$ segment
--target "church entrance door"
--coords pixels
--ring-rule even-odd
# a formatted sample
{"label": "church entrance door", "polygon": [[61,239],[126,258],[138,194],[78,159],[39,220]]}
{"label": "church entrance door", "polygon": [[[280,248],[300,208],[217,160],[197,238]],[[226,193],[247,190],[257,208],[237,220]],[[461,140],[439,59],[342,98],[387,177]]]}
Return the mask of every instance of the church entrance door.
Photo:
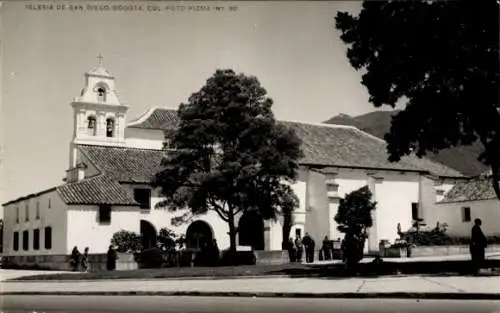
{"label": "church entrance door", "polygon": [[261,215],[256,212],[245,212],[241,217],[238,223],[238,231],[239,245],[246,246],[251,246],[255,250],[265,250],[264,233],[264,221]]}

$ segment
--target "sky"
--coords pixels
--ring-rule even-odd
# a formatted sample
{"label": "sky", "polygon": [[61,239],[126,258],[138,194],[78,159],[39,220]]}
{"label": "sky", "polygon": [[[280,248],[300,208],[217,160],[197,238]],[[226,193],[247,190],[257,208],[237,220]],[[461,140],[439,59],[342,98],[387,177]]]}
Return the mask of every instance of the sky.
{"label": "sky", "polygon": [[[0,7],[1,73],[1,107],[3,150],[3,194],[0,199],[2,203],[61,184],[69,164],[69,148],[73,127],[72,99],[79,94],[84,85],[84,73],[96,67],[99,53],[103,56],[103,65],[116,79],[116,88],[122,102],[130,106],[127,118],[130,122],[151,107],[176,108],[194,92],[199,90],[216,69],[227,68],[257,77],[275,103],[273,109],[278,119],[299,120],[310,122],[320,122],[340,113],[357,115],[373,111],[365,87],[360,84],[361,74],[352,69],[346,57],[346,48],[334,26],[334,17],[338,11],[360,12],[361,1],[265,2],[136,2],[74,1],[70,2],[30,1],[7,1]],[[193,4],[208,6],[209,10],[191,8]],[[141,11],[129,9],[134,5],[143,7]],[[115,5],[115,10],[108,10],[104,5]],[[223,7],[220,11],[215,11],[214,6]],[[149,11],[153,6],[161,11]]]}

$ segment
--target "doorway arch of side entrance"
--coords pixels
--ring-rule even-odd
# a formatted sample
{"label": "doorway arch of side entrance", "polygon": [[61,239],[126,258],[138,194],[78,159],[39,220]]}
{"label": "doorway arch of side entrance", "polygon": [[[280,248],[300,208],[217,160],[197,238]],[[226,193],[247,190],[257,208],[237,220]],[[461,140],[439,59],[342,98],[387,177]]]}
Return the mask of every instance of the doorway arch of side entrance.
{"label": "doorway arch of side entrance", "polygon": [[142,248],[145,250],[154,247],[156,247],[157,241],[157,233],[156,229],[153,224],[146,220],[140,220],[140,228],[141,240]]}
{"label": "doorway arch of side entrance", "polygon": [[205,243],[209,243],[213,241],[214,237],[214,233],[212,227],[206,222],[202,220],[196,220],[191,223],[187,228],[185,237],[186,243],[186,249],[201,249]]}

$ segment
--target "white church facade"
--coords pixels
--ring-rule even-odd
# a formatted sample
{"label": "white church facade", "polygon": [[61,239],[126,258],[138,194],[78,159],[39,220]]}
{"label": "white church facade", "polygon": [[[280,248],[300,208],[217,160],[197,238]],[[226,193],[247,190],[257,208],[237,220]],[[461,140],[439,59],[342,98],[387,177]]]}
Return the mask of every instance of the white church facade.
{"label": "white church facade", "polygon": [[[152,240],[157,232],[164,226],[186,237],[188,247],[197,248],[199,236],[216,239],[221,250],[229,247],[228,226],[214,212],[194,217],[189,222],[179,225],[171,223],[176,214],[154,207],[161,199],[157,190],[152,190],[149,184],[168,148],[168,139],[177,124],[176,109],[153,108],[132,122],[127,122],[128,107],[122,104],[115,90],[115,79],[101,66],[85,75],[85,85],[81,93],[71,104],[74,110],[74,132],[69,151],[69,165],[65,182],[58,186],[4,203],[4,256],[67,255],[75,245],[81,250],[88,246],[91,253],[106,253],[113,233],[123,230],[141,233]],[[340,197],[368,184],[378,205],[374,215],[374,224],[369,233],[368,247],[369,251],[377,251],[381,239],[392,241],[397,238],[397,223],[401,224],[402,229],[410,228],[414,218],[422,218],[429,223],[437,222],[436,204],[463,176],[454,170],[426,159],[407,157],[396,163],[388,162],[385,142],[354,127],[289,121],[279,121],[295,130],[302,141],[304,156],[301,161],[300,178],[293,188],[300,200],[300,205],[294,213],[293,226],[290,236],[310,234],[318,245],[326,235],[333,240],[341,237],[334,220]],[[256,249],[269,250],[281,250],[282,236],[282,220],[264,221],[258,231],[261,235]],[[239,235],[239,245],[247,244],[243,230]],[[236,223],[245,218],[238,215]]]}

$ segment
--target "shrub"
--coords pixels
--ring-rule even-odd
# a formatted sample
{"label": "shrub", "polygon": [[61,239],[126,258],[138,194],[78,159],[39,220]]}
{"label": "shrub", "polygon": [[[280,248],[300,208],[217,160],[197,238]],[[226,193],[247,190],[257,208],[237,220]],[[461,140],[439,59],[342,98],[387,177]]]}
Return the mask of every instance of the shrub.
{"label": "shrub", "polygon": [[185,241],[184,236],[180,236],[175,233],[171,230],[165,227],[164,227],[160,229],[157,240],[161,248],[163,249],[163,248],[169,251],[172,250],[181,249],[183,246]]}
{"label": "shrub", "polygon": [[221,265],[225,266],[234,265],[255,265],[256,263],[256,257],[254,251],[240,251],[232,252],[229,250],[225,250],[222,252]]}
{"label": "shrub", "polygon": [[155,247],[153,248],[147,249],[143,251],[140,255],[140,260],[141,267],[146,268],[159,268],[163,267],[164,260],[162,250],[159,248]]}
{"label": "shrub", "polygon": [[111,245],[115,246],[117,251],[117,252],[123,252],[121,253],[133,251],[132,252],[140,251],[142,248],[141,239],[141,235],[133,232],[124,230],[121,230],[113,234],[111,241]]}
{"label": "shrub", "polygon": [[452,238],[446,234],[447,224],[441,224],[438,222],[435,227],[429,230],[420,230],[420,224],[416,225],[411,229],[405,232],[400,232],[400,239],[410,244],[417,246],[425,246],[444,245],[448,245],[452,244]]}

